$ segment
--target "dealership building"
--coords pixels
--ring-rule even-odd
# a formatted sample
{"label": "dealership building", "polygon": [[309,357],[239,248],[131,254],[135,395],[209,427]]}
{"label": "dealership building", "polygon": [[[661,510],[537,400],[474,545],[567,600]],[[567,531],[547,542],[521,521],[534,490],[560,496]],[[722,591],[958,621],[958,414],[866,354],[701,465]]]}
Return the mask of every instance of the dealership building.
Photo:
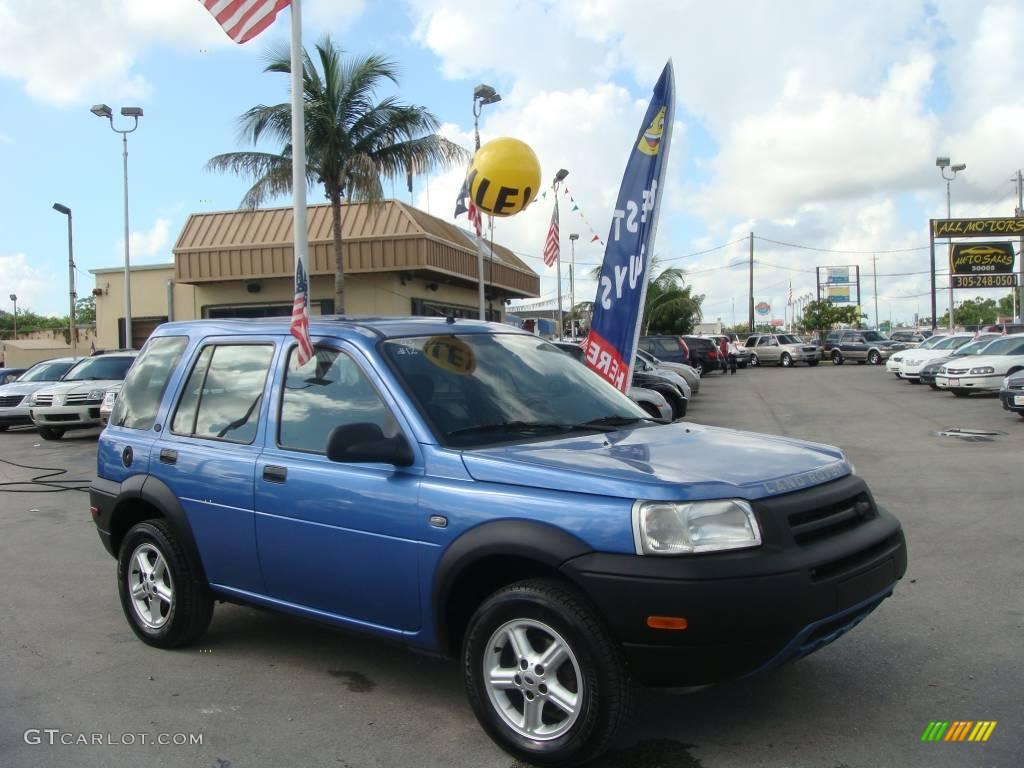
{"label": "dealership building", "polygon": [[[291,207],[191,214],[174,245],[172,263],[134,266],[131,270],[132,341],[125,339],[124,306],[124,268],[92,269],[96,282],[96,348],[140,347],[158,325],[169,320],[287,316],[292,312],[294,261]],[[363,203],[342,204],[342,248],[344,264],[346,313],[350,315],[478,317],[478,241],[472,233],[396,200],[385,200],[373,206]],[[508,248],[482,240],[486,305],[489,320],[504,321],[507,301],[539,296],[539,276]],[[308,206],[308,223],[311,315],[334,314],[334,243],[329,204]]]}

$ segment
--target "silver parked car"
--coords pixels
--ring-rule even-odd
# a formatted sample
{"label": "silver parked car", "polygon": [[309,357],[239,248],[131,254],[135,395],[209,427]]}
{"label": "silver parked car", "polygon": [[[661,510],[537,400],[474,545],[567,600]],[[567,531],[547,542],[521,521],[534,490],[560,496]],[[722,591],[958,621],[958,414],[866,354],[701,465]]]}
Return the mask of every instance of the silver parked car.
{"label": "silver parked car", "polygon": [[14,382],[0,386],[0,432],[5,431],[12,426],[32,424],[30,413],[30,398],[36,391],[49,386],[60,380],[74,365],[85,358],[81,357],[67,357],[42,361],[32,366]]}
{"label": "silver parked car", "polygon": [[700,389],[701,377],[693,367],[682,363],[676,363],[664,361],[652,354],[638,348],[636,355],[658,370],[664,370],[672,372],[682,377],[686,382],[689,387],[691,395],[695,395],[699,393]]}
{"label": "silver parked car", "polygon": [[790,367],[799,362],[803,362],[810,366],[817,366],[820,360],[820,351],[816,345],[805,343],[793,334],[756,334],[751,336],[746,340],[745,347],[751,352],[750,365],[755,366],[770,364],[775,364],[784,367]]}

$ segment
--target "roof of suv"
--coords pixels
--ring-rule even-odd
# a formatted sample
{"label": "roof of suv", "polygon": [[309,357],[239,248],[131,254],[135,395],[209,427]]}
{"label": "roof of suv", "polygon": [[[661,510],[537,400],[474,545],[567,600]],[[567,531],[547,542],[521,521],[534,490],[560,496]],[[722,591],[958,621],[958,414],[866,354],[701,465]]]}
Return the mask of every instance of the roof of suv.
{"label": "roof of suv", "polygon": [[[389,338],[457,333],[493,333],[497,332],[533,335],[512,326],[467,319],[456,319],[452,323],[446,318],[414,317],[366,317],[330,315],[310,317],[310,335],[354,335],[377,338]],[[163,323],[153,335],[193,334],[198,330],[210,335],[268,335],[285,334],[289,333],[290,317],[275,318],[198,320]]]}

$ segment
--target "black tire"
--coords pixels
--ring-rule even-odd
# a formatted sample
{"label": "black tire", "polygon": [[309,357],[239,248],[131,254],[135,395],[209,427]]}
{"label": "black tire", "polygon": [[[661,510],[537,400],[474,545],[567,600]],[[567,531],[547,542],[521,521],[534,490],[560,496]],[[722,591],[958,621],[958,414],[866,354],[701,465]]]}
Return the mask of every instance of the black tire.
{"label": "black tire", "polygon": [[880,365],[882,361],[880,353],[876,350],[872,350],[869,354],[868,358],[868,362],[872,365]]}
{"label": "black tire", "polygon": [[741,362],[743,363],[737,363],[738,368],[740,369],[744,369],[748,366],[746,362]]}
{"label": "black tire", "polygon": [[855,362],[859,365],[865,365],[867,361],[863,360],[858,360]]}
{"label": "black tire", "polygon": [[788,368],[793,366],[793,361],[792,356],[788,353],[783,353],[780,357],[779,366]]}
{"label": "black tire", "polygon": [[1018,416],[1020,416],[1023,420],[1024,418],[1024,412],[1017,412]]}
{"label": "black tire", "polygon": [[962,398],[967,397],[971,394],[969,391],[960,389],[951,389],[952,394],[957,397]]}
{"label": "black tire", "polygon": [[813,367],[817,366],[819,364],[819,360],[815,359],[814,360],[810,360],[806,361],[808,366]]}
{"label": "black tire", "polygon": [[752,354],[749,361],[750,365],[755,368],[760,366],[760,360],[756,354]]}
{"label": "black tire", "polygon": [[844,359],[841,353],[837,350],[833,350],[831,354],[831,360],[834,365],[843,365]]}
{"label": "black tire", "polygon": [[9,425],[0,425],[0,433],[8,431]]}
{"label": "black tire", "polygon": [[[932,390],[937,391],[940,389],[936,384],[932,383],[933,384],[929,384],[929,386]],[[921,382],[916,382],[919,383]]]}
{"label": "black tire", "polygon": [[699,377],[703,377],[705,372],[703,362],[699,361],[693,366]]}
{"label": "black tire", "polygon": [[914,385],[919,385],[922,383],[919,378],[914,378],[912,379],[906,379],[908,382]]}
{"label": "black tire", "polygon": [[678,418],[682,418],[686,416],[688,407],[688,401],[684,398],[680,398],[681,404],[681,412]]}
{"label": "black tire", "polygon": [[900,372],[895,372],[895,374],[894,374],[897,379],[902,379],[902,373]]}
{"label": "black tire", "polygon": [[672,412],[672,420],[674,421],[682,417],[685,413],[685,408],[681,397],[671,392],[663,392],[661,393],[668,403]]}
{"label": "black tire", "polygon": [[[464,678],[469,701],[482,727],[497,744],[516,758],[535,765],[573,766],[594,759],[607,749],[618,729],[628,719],[632,697],[632,688],[620,650],[585,597],[566,583],[549,579],[533,579],[508,586],[491,595],[475,612],[469,623],[463,643],[462,655]],[[558,680],[566,665],[577,684],[578,715],[565,732],[547,740],[533,739],[516,731],[508,724],[491,699],[483,671],[486,654],[493,654],[492,639],[501,627],[517,620],[540,623],[559,634],[577,661],[575,667],[565,660],[557,670]],[[514,691],[504,696],[510,701],[518,697],[525,716],[526,694]],[[552,715],[553,704],[549,700],[541,705],[542,717]],[[508,653],[515,660],[509,647],[498,655]]]}
{"label": "black tire", "polygon": [[[130,626],[140,640],[151,646],[167,649],[188,645],[201,637],[207,629],[212,618],[213,600],[189,562],[171,527],[163,519],[151,519],[139,523],[132,527],[124,537],[119,551],[117,572],[118,590],[123,610]],[[147,626],[136,610],[128,583],[133,580],[132,558],[141,547],[155,549],[163,559],[171,587],[172,597],[162,625],[156,628]]]}
{"label": "black tire", "polygon": [[645,402],[643,403],[639,403],[640,407],[646,412],[653,418],[657,419],[661,419],[662,417],[660,413],[655,406],[649,403]]}
{"label": "black tire", "polygon": [[61,439],[64,434],[64,429],[50,427],[41,426],[37,427],[38,434],[45,440],[52,441]]}

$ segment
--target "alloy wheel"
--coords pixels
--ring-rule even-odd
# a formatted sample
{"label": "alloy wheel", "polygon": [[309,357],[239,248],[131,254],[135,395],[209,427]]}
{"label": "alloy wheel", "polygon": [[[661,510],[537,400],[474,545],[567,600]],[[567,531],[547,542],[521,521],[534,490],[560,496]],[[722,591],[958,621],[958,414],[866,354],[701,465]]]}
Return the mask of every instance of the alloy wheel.
{"label": "alloy wheel", "polygon": [[132,553],[127,578],[133,609],[139,621],[151,630],[157,630],[163,627],[170,617],[174,598],[174,587],[172,578],[163,555],[158,548],[149,543],[142,543]]}

